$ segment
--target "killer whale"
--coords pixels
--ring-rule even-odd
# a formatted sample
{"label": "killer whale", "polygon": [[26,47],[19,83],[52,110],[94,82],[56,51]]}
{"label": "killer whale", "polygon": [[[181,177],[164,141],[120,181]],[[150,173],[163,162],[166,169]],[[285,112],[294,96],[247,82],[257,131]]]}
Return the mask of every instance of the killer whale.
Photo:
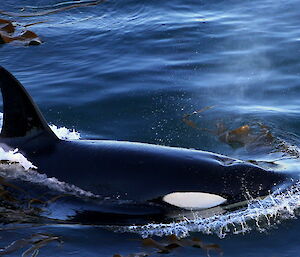
{"label": "killer whale", "polygon": [[70,209],[75,208],[73,203],[79,202],[83,205],[75,213],[65,219],[85,223],[108,223],[112,224],[122,222],[124,217],[136,223],[143,216],[143,223],[152,220],[159,220],[172,210],[198,210],[233,204],[244,201],[250,196],[254,198],[267,195],[282,186],[288,181],[286,174],[265,170],[255,165],[217,154],[203,151],[131,142],[104,140],[60,140],[51,129],[35,103],[20,82],[9,72],[4,68],[0,66],[0,85],[3,101],[3,124],[0,136],[0,146],[6,149],[13,149],[18,148],[21,153],[38,168],[39,172],[76,186],[109,200],[101,202],[97,201],[83,202],[78,199],[73,199],[68,202]]}

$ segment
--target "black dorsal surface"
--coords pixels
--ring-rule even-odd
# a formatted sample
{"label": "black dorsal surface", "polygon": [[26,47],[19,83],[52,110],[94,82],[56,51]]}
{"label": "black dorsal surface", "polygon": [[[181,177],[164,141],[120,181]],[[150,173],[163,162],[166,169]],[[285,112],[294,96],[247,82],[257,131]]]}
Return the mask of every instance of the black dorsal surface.
{"label": "black dorsal surface", "polygon": [[3,123],[2,130],[0,136],[6,138],[23,137],[37,133],[43,132],[48,135],[54,138],[58,138],[56,136],[47,123],[36,104],[35,104],[30,96],[22,85],[12,74],[2,67],[0,65],[0,86],[2,94],[3,100]]}

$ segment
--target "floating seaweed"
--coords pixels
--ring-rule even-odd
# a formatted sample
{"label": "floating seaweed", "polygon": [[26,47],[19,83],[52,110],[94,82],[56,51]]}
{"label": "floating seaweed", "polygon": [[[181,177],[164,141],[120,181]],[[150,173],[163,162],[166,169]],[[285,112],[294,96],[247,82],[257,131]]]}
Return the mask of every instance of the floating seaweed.
{"label": "floating seaweed", "polygon": [[38,198],[33,198],[28,201],[28,207],[31,208],[33,204],[41,204],[46,207],[47,205],[56,201],[61,198],[71,196],[68,194],[62,194],[57,196],[56,196],[48,200],[42,200]]}
{"label": "floating seaweed", "polygon": [[[23,25],[14,21],[7,20],[3,19],[0,19],[0,44],[5,44],[14,42],[19,43],[28,46],[35,45],[39,45],[43,42],[36,33],[32,31],[27,29],[28,27],[39,24],[47,22],[48,21],[43,21],[35,22],[25,25]],[[106,0],[97,0],[93,1],[78,1],[64,2],[57,4],[53,6],[48,6],[35,9],[46,9],[42,11],[36,11],[25,13],[25,8],[21,9],[21,13],[9,12],[4,11],[0,9],[0,14],[12,17],[22,17],[20,18],[28,17],[32,17],[43,16],[65,11],[76,8],[82,7],[86,7],[98,5],[104,2]],[[31,7],[32,10],[36,8]]]}
{"label": "floating seaweed", "polygon": [[145,253],[141,252],[143,253],[138,253],[130,254],[125,256],[118,254],[114,254],[113,257],[142,257],[151,256],[147,253]]}
{"label": "floating seaweed", "polygon": [[[210,252],[212,251],[216,252],[219,256],[223,256],[223,251],[219,245],[215,244],[207,244],[203,242],[198,238],[194,238],[190,239],[189,238],[183,239],[181,239],[174,235],[171,235],[160,241],[157,241],[151,238],[146,238],[141,240],[142,246],[146,248],[155,249],[156,253],[163,254],[168,254],[170,253],[177,248],[183,248],[190,247],[199,248],[205,251],[208,257],[210,257]],[[126,256],[127,257],[138,257],[149,256],[152,254],[150,253],[143,252],[141,253],[130,254]],[[118,254],[116,254],[112,256],[114,257],[126,257]]]}
{"label": "floating seaweed", "polygon": [[[38,36],[37,34],[31,31],[26,29],[26,27],[31,26],[38,23],[33,23],[23,26],[21,25],[8,20],[0,19],[0,44],[2,44],[14,42],[19,42],[23,44],[24,45],[39,45],[43,42],[42,41]],[[17,33],[17,31],[21,28],[23,28],[21,33]]]}
{"label": "floating seaweed", "polygon": [[218,137],[220,141],[221,141],[233,147],[234,148],[238,147],[242,147],[256,144],[271,145],[274,141],[274,137],[271,132],[269,128],[265,125],[257,122],[252,124],[245,124],[239,127],[234,129],[228,129],[224,122],[218,122],[215,124],[215,128],[211,129],[200,127],[193,121],[192,122],[191,117],[197,114],[202,113],[213,108],[215,106],[208,106],[193,112],[189,114],[185,114],[183,117],[183,122],[189,126],[195,129],[208,132]]}
{"label": "floating seaweed", "polygon": [[202,128],[198,127],[196,123],[191,120],[190,118],[195,115],[211,109],[215,107],[213,106],[209,106],[205,107],[199,110],[197,110],[189,114],[187,114],[183,115],[182,121],[187,125],[195,129],[207,131],[211,132],[210,131],[210,130],[206,128]]}
{"label": "floating seaweed", "polygon": [[[218,121],[210,128],[200,127],[194,120],[194,116],[198,116],[200,113],[200,117],[205,114],[202,113],[213,108],[213,106],[208,106],[189,114],[185,114],[182,119],[185,124],[190,127],[197,130],[206,132],[218,138],[218,140],[230,146],[235,149],[244,147],[249,152],[253,152],[262,151],[268,154],[280,154],[278,159],[271,161],[266,161],[246,160],[249,162],[267,169],[273,169],[279,167],[278,161],[289,159],[300,159],[300,149],[297,145],[297,143],[290,143],[291,139],[289,137],[288,141],[284,139],[287,133],[276,135],[272,128],[261,122],[250,122],[236,128],[231,129],[226,125],[224,121]],[[299,141],[299,138],[295,139]]]}
{"label": "floating seaweed", "polygon": [[167,237],[165,241],[159,242],[154,240],[150,238],[144,239],[142,241],[143,246],[150,247],[158,249],[158,253],[169,253],[175,249],[181,247],[190,247],[199,248],[205,250],[207,254],[207,256],[210,256],[210,251],[214,251],[218,253],[220,257],[224,254],[220,246],[216,244],[207,244],[201,241],[201,240],[197,238],[187,239],[189,238],[183,239],[181,239],[174,235],[171,235]]}
{"label": "floating seaweed", "polygon": [[0,9],[0,14],[12,17],[32,17],[43,16],[52,14],[65,11],[76,8],[85,7],[96,6],[106,1],[104,0],[95,0],[97,1],[92,1],[88,2],[84,1],[80,1],[72,2],[73,4],[67,6],[59,7],[58,6],[58,5],[51,7],[50,5],[49,10],[48,10],[37,12],[24,13],[25,8],[24,7],[23,12],[19,13],[12,12],[8,12],[1,10]]}
{"label": "floating seaweed", "polygon": [[39,252],[39,250],[47,245],[52,242],[57,242],[62,245],[63,241],[62,242],[61,237],[50,234],[42,233],[32,234],[29,238],[25,238],[17,240],[13,242],[9,245],[1,249],[0,250],[0,255],[7,255],[29,246],[29,248],[23,252],[22,257],[27,257],[29,256],[34,257],[38,256]]}
{"label": "floating seaweed", "polygon": [[2,177],[0,177],[0,224],[8,224],[15,223],[20,224],[24,223],[41,224],[68,224],[72,223],[62,220],[54,219],[41,216],[41,214],[47,211],[49,204],[53,203],[64,197],[71,196],[68,194],[60,194],[55,196],[47,197],[46,195],[42,195],[37,198],[33,198],[31,194],[20,187],[8,182]]}

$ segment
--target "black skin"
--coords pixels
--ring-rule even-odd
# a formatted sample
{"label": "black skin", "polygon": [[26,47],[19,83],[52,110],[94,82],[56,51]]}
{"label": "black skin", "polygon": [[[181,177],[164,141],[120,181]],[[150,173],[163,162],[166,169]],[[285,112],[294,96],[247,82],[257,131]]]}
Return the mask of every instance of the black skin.
{"label": "black skin", "polygon": [[107,197],[144,202],[154,200],[173,192],[205,192],[220,195],[228,199],[228,203],[232,203],[245,200],[247,192],[254,197],[267,195],[286,180],[286,175],[265,170],[257,166],[212,153],[202,151],[171,147],[167,147],[148,144],[105,140],[76,140],[70,141],[60,140],[50,141],[46,139],[44,143],[42,137],[35,137],[32,139],[28,139],[21,143],[10,143],[10,146],[17,147],[23,155],[37,166],[38,170],[50,177],[55,177],[60,180],[77,186],[85,190]]}
{"label": "black skin", "polygon": [[[227,199],[226,205],[246,200],[248,196],[255,197],[267,195],[275,189],[283,185],[289,179],[286,175],[265,170],[254,165],[239,161],[223,156],[207,152],[137,143],[99,140],[95,141],[80,140],[70,141],[64,141],[57,138],[48,125],[35,103],[22,85],[15,77],[2,67],[0,67],[0,86],[3,98],[4,122],[0,137],[0,142],[12,148],[18,148],[21,153],[37,167],[39,172],[44,173],[49,177],[54,177],[61,181],[74,185],[108,199],[100,203],[95,200],[91,206],[77,199],[71,199],[78,207],[78,200],[82,207],[71,219],[86,223],[90,221],[98,223],[118,223],[123,217],[128,220],[144,217],[144,221],[151,219],[158,220],[174,207],[162,202],[162,197],[172,192],[204,192],[220,195]],[[79,209],[70,203],[74,209]]]}

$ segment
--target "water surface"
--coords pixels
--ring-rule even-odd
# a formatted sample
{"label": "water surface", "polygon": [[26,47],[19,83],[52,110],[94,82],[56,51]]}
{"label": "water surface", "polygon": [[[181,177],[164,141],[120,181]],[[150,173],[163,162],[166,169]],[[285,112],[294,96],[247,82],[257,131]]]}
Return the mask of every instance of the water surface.
{"label": "water surface", "polygon": [[[49,123],[79,131],[82,138],[125,140],[200,149],[223,154],[242,159],[273,160],[280,158],[284,154],[260,147],[243,147],[235,148],[220,140],[215,134],[189,126],[182,120],[184,115],[207,106],[215,106],[211,109],[194,115],[191,119],[201,128],[214,129],[218,122],[226,125],[229,131],[246,124],[260,123],[268,127],[273,135],[294,147],[296,153],[299,142],[300,114],[299,102],[300,86],[299,82],[300,32],[299,0],[281,1],[220,1],[181,0],[165,1],[110,0],[95,6],[75,8],[51,14],[33,17],[9,17],[2,14],[0,18],[11,19],[23,24],[46,21],[30,27],[44,41],[43,45],[26,47],[19,44],[0,45],[1,57],[0,64],[13,73],[25,86],[36,101]],[[270,224],[263,224],[261,229],[250,223],[248,232],[237,234],[230,232],[222,240],[218,231],[212,231],[214,235],[193,232],[196,228],[186,227],[186,231],[208,243],[218,243],[222,248],[225,256],[297,256],[299,251],[299,222],[293,215],[299,204],[297,192],[284,202],[278,213],[276,207],[270,207],[278,217]],[[111,256],[118,252],[125,254],[143,251],[140,242],[129,240],[141,236],[130,233],[123,234],[92,227],[48,226],[44,227],[1,232],[3,247],[12,241],[40,231],[61,235],[65,243],[61,246],[52,245],[41,250],[41,256]],[[60,6],[71,6],[79,1],[63,3],[56,0],[35,1],[9,0],[2,3],[1,9],[7,12],[36,14],[40,12],[52,10]],[[176,251],[169,256],[207,256],[204,250],[187,248]],[[279,161],[280,168],[298,174],[298,160]],[[241,219],[246,218],[247,212],[238,214]],[[291,207],[290,217],[283,211]],[[10,256],[20,256],[21,252]]]}

